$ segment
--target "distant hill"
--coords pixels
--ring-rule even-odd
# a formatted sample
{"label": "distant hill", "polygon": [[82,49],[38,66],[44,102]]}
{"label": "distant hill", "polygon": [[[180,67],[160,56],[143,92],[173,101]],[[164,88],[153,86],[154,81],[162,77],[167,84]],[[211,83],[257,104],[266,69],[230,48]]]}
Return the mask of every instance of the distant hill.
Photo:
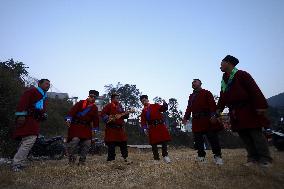
{"label": "distant hill", "polygon": [[282,93],[281,93],[277,95],[271,97],[267,99],[269,105],[273,107],[284,107],[284,92]]}

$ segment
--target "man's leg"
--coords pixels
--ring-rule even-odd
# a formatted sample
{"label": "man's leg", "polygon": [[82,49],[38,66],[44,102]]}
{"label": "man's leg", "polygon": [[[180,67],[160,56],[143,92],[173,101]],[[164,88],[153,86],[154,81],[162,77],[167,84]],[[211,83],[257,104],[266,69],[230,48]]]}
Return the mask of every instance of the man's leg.
{"label": "man's leg", "polygon": [[166,163],[171,163],[171,160],[168,155],[167,144],[167,142],[162,142],[162,154],[163,158]]}
{"label": "man's leg", "polygon": [[267,141],[263,133],[261,128],[256,128],[258,129],[251,129],[250,131],[252,139],[253,139],[255,148],[259,157],[259,163],[272,163],[272,159],[270,153]]}
{"label": "man's leg", "polygon": [[116,157],[115,150],[115,146],[116,146],[115,142],[107,142],[106,144],[108,147],[108,154],[107,161],[111,161],[115,160],[115,155]]}
{"label": "man's leg", "polygon": [[74,137],[68,144],[67,151],[68,149],[69,158],[69,162],[70,164],[74,164],[76,161],[76,155],[78,152],[78,145],[80,141],[80,139],[78,137]]}
{"label": "man's leg", "polygon": [[91,140],[87,139],[86,140],[82,140],[80,143],[80,149],[81,147],[80,153],[79,164],[83,164],[82,165],[85,163],[86,159],[86,157],[90,149],[91,144]]}
{"label": "man's leg", "polygon": [[194,132],[193,135],[194,135],[194,139],[195,145],[198,151],[198,157],[203,157],[203,159],[206,155],[206,153],[204,149],[204,133],[200,132]]}
{"label": "man's leg", "polygon": [[259,160],[259,156],[255,147],[255,145],[250,133],[250,129],[246,129],[238,131],[238,133],[243,142],[245,147],[247,151],[247,163],[255,163]]}
{"label": "man's leg", "polygon": [[162,145],[162,156],[164,157],[168,156],[167,143],[168,142],[163,142]]}
{"label": "man's leg", "polygon": [[209,132],[207,133],[206,134],[206,135],[211,146],[213,154],[215,155],[213,156],[217,156],[221,158],[222,154],[221,153],[221,149],[219,141],[218,133],[214,132]]}
{"label": "man's leg", "polygon": [[19,148],[13,159],[13,161],[12,166],[14,171],[21,171],[19,170],[23,167],[28,155],[36,140],[37,136],[33,135],[31,136],[23,137],[20,144]]}
{"label": "man's leg", "polygon": [[126,160],[128,156],[128,154],[127,141],[121,141],[123,142],[119,142],[120,151],[123,158]]}
{"label": "man's leg", "polygon": [[159,155],[157,144],[153,144],[151,145],[152,147],[153,156],[154,160],[160,160]]}
{"label": "man's leg", "polygon": [[222,158],[221,149],[219,141],[218,133],[216,132],[209,132],[207,133],[206,134],[206,135],[208,139],[212,149],[212,151],[214,155],[214,162],[218,165],[223,165],[223,163],[224,163]]}

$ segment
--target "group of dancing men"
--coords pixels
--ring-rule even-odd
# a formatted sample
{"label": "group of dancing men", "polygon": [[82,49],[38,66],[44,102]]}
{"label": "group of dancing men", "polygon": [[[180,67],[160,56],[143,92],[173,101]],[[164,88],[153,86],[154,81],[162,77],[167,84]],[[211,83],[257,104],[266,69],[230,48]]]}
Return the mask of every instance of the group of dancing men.
{"label": "group of dancing men", "polygon": [[[222,154],[218,136],[219,131],[223,130],[221,114],[226,106],[229,108],[229,114],[232,131],[237,132],[243,142],[247,153],[247,161],[243,164],[246,166],[257,165],[261,167],[270,167],[272,164],[272,160],[269,150],[267,141],[261,130],[269,126],[269,122],[266,116],[268,105],[266,99],[251,75],[245,71],[238,70],[236,66],[240,61],[233,56],[227,55],[221,62],[220,70],[224,73],[222,78],[220,96],[217,105],[211,92],[202,88],[202,83],[200,79],[193,79],[192,85],[193,93],[189,95],[188,103],[183,120],[183,124],[187,123],[189,119],[192,119],[192,130],[194,138],[194,145],[197,150],[197,156],[196,161],[202,162],[206,162],[206,153],[204,147],[204,136],[206,136],[211,146],[214,156],[213,160],[218,166],[223,164]],[[114,161],[116,157],[115,148],[118,146],[125,162],[131,162],[128,158],[127,137],[124,120],[129,117],[129,111],[125,111],[119,101],[119,94],[115,93],[111,94],[111,100],[99,113],[95,101],[99,94],[97,90],[90,90],[87,99],[77,102],[71,109],[65,119],[68,129],[67,148],[70,164],[85,165],[87,155],[91,145],[92,132],[99,129],[99,120],[101,119],[105,124],[105,130],[104,141],[108,148],[107,161]],[[40,122],[46,119],[46,106],[47,92],[50,86],[50,81],[47,79],[41,79],[38,83],[38,87],[31,88],[24,92],[20,99],[16,112],[16,126],[12,137],[21,141],[18,150],[13,159],[12,166],[13,171],[22,171],[25,166],[28,154],[34,144],[39,133],[39,126]],[[168,142],[172,140],[164,119],[163,112],[168,111],[168,105],[164,100],[162,104],[154,103],[156,104],[150,104],[147,95],[141,95],[140,100],[144,107],[141,114],[141,129],[149,137],[149,143],[152,147],[153,159],[159,161],[160,157],[157,145],[161,145],[163,160],[167,163],[172,163],[168,152]],[[76,162],[78,154],[79,158],[78,162]]]}

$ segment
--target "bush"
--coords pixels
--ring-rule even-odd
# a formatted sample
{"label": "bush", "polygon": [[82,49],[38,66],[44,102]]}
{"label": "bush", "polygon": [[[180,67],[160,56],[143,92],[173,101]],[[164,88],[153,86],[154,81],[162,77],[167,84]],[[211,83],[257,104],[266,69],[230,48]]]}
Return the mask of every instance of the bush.
{"label": "bush", "polygon": [[14,62],[11,58],[11,60],[4,62],[0,62],[0,120],[0,156],[11,157],[14,153],[16,149],[17,144],[18,143],[11,139],[11,136],[14,124],[15,117],[14,115],[16,106],[20,96],[23,91],[25,86],[23,76],[27,75],[26,68],[23,63],[19,62]]}

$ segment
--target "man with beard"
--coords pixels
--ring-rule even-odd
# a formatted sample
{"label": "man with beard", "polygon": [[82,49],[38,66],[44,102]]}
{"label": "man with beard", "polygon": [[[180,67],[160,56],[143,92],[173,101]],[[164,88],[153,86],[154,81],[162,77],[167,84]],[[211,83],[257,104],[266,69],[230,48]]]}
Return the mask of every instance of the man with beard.
{"label": "man with beard", "polygon": [[219,145],[218,131],[222,130],[222,125],[217,122],[216,115],[216,105],[212,93],[209,91],[201,88],[202,82],[198,79],[194,79],[192,83],[193,93],[189,97],[187,108],[183,119],[183,123],[186,124],[187,120],[189,120],[192,113],[192,131],[194,136],[194,140],[195,146],[198,151],[198,155],[197,160],[201,162],[205,162],[206,153],[204,149],[204,136],[206,136],[212,148],[212,151],[214,155],[214,160],[217,165],[222,165],[223,163],[220,144]]}
{"label": "man with beard", "polygon": [[13,158],[12,169],[14,172],[22,171],[25,165],[29,152],[33,146],[39,133],[40,128],[39,126],[41,121],[43,121],[47,118],[46,109],[46,100],[47,96],[46,93],[50,87],[50,81],[47,79],[41,79],[38,83],[38,87],[33,87],[24,92],[24,93],[21,97],[17,107],[15,115],[16,115],[16,126],[15,130],[13,134],[13,138],[21,140],[21,142],[17,152]]}

